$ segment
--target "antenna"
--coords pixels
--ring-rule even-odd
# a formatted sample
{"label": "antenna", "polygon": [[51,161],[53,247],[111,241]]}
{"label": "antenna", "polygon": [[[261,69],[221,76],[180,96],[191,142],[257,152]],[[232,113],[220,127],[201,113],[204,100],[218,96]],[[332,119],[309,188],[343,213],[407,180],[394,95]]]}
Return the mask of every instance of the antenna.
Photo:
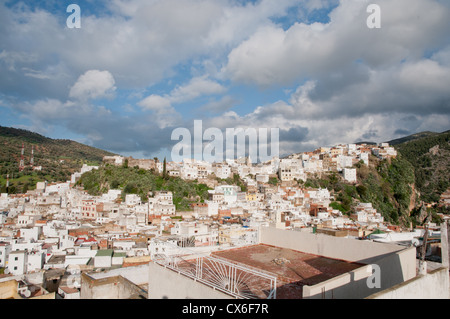
{"label": "antenna", "polygon": [[34,165],[34,144],[32,147],[30,162],[30,166],[33,167]]}

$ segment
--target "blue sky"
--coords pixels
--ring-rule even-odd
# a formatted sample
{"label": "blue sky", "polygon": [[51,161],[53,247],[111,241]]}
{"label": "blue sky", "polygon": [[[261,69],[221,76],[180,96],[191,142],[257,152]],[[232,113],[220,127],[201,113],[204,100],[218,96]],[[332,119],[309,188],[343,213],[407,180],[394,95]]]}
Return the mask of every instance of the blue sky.
{"label": "blue sky", "polygon": [[[437,0],[375,0],[381,9],[381,29],[368,29],[366,22],[369,15],[366,9],[371,2],[364,0],[282,0],[278,1],[196,0],[10,1],[0,0],[0,125],[25,128],[53,138],[68,138],[124,155],[139,157],[168,156],[176,141],[171,141],[171,132],[178,127],[192,128],[194,120],[203,120],[203,128],[216,127],[222,130],[231,127],[280,128],[280,154],[311,150],[320,146],[369,140],[380,142],[421,131],[443,131],[450,129],[450,75],[449,2]],[[81,7],[81,29],[68,29],[66,7],[73,2]]]}

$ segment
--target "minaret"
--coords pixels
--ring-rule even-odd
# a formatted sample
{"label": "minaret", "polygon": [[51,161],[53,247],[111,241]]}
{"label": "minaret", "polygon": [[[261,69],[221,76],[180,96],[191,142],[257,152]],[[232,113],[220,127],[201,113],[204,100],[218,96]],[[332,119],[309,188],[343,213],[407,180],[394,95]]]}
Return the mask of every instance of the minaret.
{"label": "minaret", "polygon": [[23,171],[24,167],[24,143],[22,143],[21,156],[20,162],[19,165],[19,171]]}

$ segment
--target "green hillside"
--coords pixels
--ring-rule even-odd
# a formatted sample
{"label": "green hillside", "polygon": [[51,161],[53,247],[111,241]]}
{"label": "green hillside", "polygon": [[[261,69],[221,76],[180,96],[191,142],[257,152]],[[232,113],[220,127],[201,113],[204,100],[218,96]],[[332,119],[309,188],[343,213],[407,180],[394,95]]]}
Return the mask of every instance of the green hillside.
{"label": "green hillside", "polygon": [[390,160],[380,160],[371,155],[368,166],[359,162],[354,166],[357,170],[357,184],[352,184],[345,181],[340,174],[335,172],[327,174],[322,174],[321,178],[309,178],[303,186],[310,187],[318,187],[327,188],[334,195],[335,201],[331,203],[332,207],[341,211],[347,214],[351,214],[355,205],[359,202],[370,203],[381,213],[385,220],[393,224],[399,224],[406,225],[410,223],[409,214],[410,210],[415,204],[410,202],[414,195],[413,184],[414,186],[414,171],[411,164],[401,156]]}
{"label": "green hillside", "polygon": [[[67,181],[72,173],[79,170],[84,163],[91,164],[100,164],[104,156],[114,154],[70,140],[51,139],[36,133],[21,129],[4,127],[0,126],[0,191],[6,192],[6,179],[8,173],[10,178],[10,193],[18,193],[28,189],[32,189],[38,181],[46,180],[50,182],[57,181]],[[21,155],[22,142],[24,145],[24,159],[25,169],[20,173],[19,166]],[[34,165],[43,167],[41,170],[33,170],[30,165],[30,161],[32,148],[34,148]]]}
{"label": "green hillside", "polygon": [[433,137],[439,135],[440,133],[425,131],[426,132],[422,132],[416,133],[411,135],[396,139],[392,140],[388,142],[389,144],[394,146],[402,144],[407,142],[429,137]]}
{"label": "green hillside", "polygon": [[437,206],[441,194],[450,187],[450,130],[442,133],[424,132],[401,138],[388,142],[398,150],[397,158],[389,160],[380,160],[373,156],[370,157],[370,165],[356,164],[358,181],[356,185],[346,183],[340,175],[335,173],[324,175],[319,179],[309,179],[304,185],[312,187],[327,187],[335,196],[336,201],[330,205],[349,215],[358,202],[370,202],[382,214],[386,221],[396,224],[407,226],[411,223],[415,225],[424,222],[420,212],[422,203],[433,204],[428,210],[432,215],[434,222],[440,222],[436,213],[449,213],[448,208]]}
{"label": "green hillside", "polygon": [[438,202],[441,194],[450,187],[450,130],[442,133],[432,133],[428,132],[420,133],[404,138],[402,142],[395,144],[395,147],[402,156],[411,163],[414,169],[415,177],[415,184],[417,189],[420,193],[420,200],[429,203]]}
{"label": "green hillside", "polygon": [[140,196],[143,201],[146,201],[148,193],[162,190],[171,191],[173,194],[173,203],[175,204],[177,211],[181,211],[190,210],[190,204],[201,202],[208,198],[208,187],[204,184],[200,184],[195,181],[187,181],[177,177],[164,177],[150,170],[140,169],[136,167],[116,166],[107,164],[97,170],[93,170],[82,175],[77,184],[82,186],[90,195],[100,195],[107,192],[110,189],[121,189],[123,198],[128,194],[136,194]]}

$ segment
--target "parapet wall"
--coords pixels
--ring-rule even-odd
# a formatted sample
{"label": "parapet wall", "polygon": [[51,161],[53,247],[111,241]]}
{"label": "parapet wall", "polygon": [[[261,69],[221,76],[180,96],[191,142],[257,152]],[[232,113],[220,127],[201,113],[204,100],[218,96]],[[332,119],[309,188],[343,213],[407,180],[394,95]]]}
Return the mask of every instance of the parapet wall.
{"label": "parapet wall", "polygon": [[449,272],[448,268],[442,267],[424,275],[420,275],[410,280],[369,296],[367,299],[450,299],[449,288]]}
{"label": "parapet wall", "polygon": [[192,279],[158,264],[151,262],[149,264],[149,279],[148,298],[151,299],[231,299],[232,297],[224,293],[214,289],[201,283],[197,282]]}

